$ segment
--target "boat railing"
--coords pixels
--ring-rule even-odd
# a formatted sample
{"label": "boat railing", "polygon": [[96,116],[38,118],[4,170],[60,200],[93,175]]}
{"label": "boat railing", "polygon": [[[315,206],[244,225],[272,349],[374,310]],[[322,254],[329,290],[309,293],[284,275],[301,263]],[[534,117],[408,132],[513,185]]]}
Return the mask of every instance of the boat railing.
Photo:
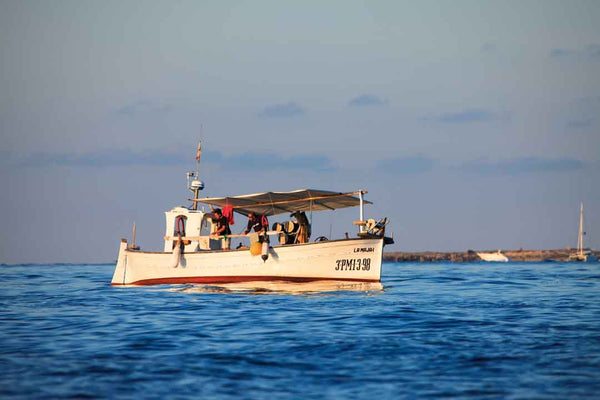
{"label": "boat railing", "polygon": [[[248,234],[240,234],[218,235],[192,236],[164,236],[164,240],[167,241],[184,240],[197,241],[206,238],[214,239],[231,238],[250,237],[258,233],[250,233]],[[266,235],[278,235],[282,233],[281,231],[268,231]]]}
{"label": "boat railing", "polygon": [[[384,218],[378,221],[372,220],[365,220],[353,221],[353,225],[359,226],[359,237],[370,236],[382,236],[385,231],[385,227],[387,224],[387,218]],[[178,240],[197,241],[208,238],[212,239],[235,238],[241,238],[259,235],[259,236],[265,234],[260,232],[258,233],[240,234],[218,235],[190,236],[182,236],[181,238],[178,236],[164,236],[164,241],[174,241]],[[285,234],[290,234],[289,233],[281,230],[272,230],[265,233],[270,236]]]}

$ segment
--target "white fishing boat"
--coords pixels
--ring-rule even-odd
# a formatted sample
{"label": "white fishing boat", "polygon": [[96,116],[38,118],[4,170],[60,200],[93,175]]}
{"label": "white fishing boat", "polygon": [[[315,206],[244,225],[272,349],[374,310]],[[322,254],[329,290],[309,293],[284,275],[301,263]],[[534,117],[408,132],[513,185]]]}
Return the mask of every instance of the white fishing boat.
{"label": "white fishing boat", "polygon": [[[199,194],[205,185],[198,179],[198,171],[188,173],[188,188],[195,194],[190,207],[176,207],[166,212],[166,226],[163,251],[141,251],[135,242],[135,229],[133,242],[130,246],[126,239],[121,239],[118,258],[111,285],[136,285],[202,283],[206,284],[263,281],[306,282],[324,280],[366,282],[380,282],[383,248],[385,244],[393,243],[393,239],[385,237],[386,218],[378,220],[362,218],[364,214],[363,205],[372,203],[363,199],[367,191],[339,192],[305,189],[288,192],[267,192],[240,196],[200,198]],[[326,210],[335,210],[348,207],[359,207],[359,219],[353,222],[358,231],[356,236],[333,239],[322,236],[311,242],[306,240],[310,234],[311,221],[305,214]],[[270,230],[246,234],[215,235],[216,219],[211,207],[220,207],[240,216],[246,216],[250,213],[271,217],[292,213],[298,219],[275,223]],[[239,248],[228,250],[226,241],[232,238],[242,241]],[[209,206],[211,210],[199,209],[199,204]]]}
{"label": "white fishing boat", "polygon": [[583,203],[581,203],[580,208],[580,216],[578,238],[578,247],[576,252],[569,255],[569,259],[572,261],[587,262],[597,262],[598,260],[596,256],[592,251],[588,249],[584,249],[584,244],[583,237],[585,233],[583,229],[583,214],[584,210]]}
{"label": "white fishing boat", "polygon": [[488,262],[508,262],[509,258],[501,252],[501,250],[496,251],[498,252],[477,252],[477,254],[480,258],[482,260]]}

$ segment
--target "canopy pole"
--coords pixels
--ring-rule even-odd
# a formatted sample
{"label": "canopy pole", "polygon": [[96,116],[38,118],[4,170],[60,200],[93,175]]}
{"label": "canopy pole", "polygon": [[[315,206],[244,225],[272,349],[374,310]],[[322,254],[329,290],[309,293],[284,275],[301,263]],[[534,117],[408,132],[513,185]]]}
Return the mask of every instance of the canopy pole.
{"label": "canopy pole", "polygon": [[[360,221],[363,221],[363,192],[361,189],[359,192],[360,210]],[[359,228],[359,232],[363,232],[363,225],[360,225]]]}

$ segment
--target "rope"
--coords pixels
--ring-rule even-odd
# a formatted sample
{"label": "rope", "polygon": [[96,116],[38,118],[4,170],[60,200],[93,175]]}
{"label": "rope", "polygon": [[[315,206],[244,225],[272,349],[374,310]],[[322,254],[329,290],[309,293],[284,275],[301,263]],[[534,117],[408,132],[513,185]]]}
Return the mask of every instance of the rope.
{"label": "rope", "polygon": [[269,199],[271,204],[273,216],[274,214],[275,216],[275,212],[274,203],[271,196],[271,192],[267,192],[269,193]]}
{"label": "rope", "polygon": [[[312,210],[313,200],[311,199],[309,204],[310,218],[309,222],[312,226],[312,217],[313,219]],[[313,197],[312,196],[309,189],[308,194],[309,192],[309,197]]]}

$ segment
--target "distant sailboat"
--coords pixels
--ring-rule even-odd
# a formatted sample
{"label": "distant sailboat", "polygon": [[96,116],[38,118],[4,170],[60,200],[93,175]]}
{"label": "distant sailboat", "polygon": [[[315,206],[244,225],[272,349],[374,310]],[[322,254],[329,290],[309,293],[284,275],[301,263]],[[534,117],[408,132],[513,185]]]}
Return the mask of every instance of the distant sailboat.
{"label": "distant sailboat", "polygon": [[488,252],[490,253],[477,252],[477,254],[483,261],[492,262],[508,262],[509,258],[501,252],[501,250],[496,251],[498,252]]}
{"label": "distant sailboat", "polygon": [[583,203],[581,203],[580,210],[580,220],[578,238],[578,245],[577,252],[573,253],[568,256],[571,261],[588,262],[597,262],[598,260],[594,253],[588,249],[584,249],[583,237],[585,233],[583,230]]}

